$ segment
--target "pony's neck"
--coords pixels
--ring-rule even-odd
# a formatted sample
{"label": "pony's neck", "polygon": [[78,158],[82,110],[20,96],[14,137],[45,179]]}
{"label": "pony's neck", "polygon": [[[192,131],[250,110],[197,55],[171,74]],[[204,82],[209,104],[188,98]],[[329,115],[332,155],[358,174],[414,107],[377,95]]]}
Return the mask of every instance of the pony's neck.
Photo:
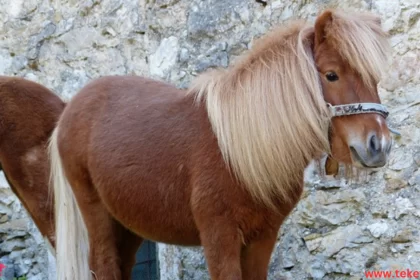
{"label": "pony's neck", "polygon": [[217,138],[220,150],[225,161],[256,199],[273,206],[272,196],[280,197],[285,201],[290,201],[290,196],[296,186],[301,184],[304,169],[315,156],[329,149],[328,135],[329,115],[322,93],[317,69],[313,58],[311,37],[313,33],[313,28],[308,28],[305,24],[297,23],[279,30],[275,30],[256,42],[254,47],[237,64],[226,69],[220,69],[204,74],[194,81],[190,91],[196,93],[197,101],[205,104],[213,131]]}

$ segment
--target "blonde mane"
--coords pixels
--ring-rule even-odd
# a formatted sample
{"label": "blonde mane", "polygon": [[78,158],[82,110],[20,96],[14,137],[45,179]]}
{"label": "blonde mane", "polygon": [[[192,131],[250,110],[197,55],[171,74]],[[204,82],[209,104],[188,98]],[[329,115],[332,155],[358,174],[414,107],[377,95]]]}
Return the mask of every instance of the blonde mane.
{"label": "blonde mane", "polygon": [[[325,103],[317,69],[314,61],[312,48],[314,32],[314,28],[302,21],[297,21],[282,28],[276,29],[257,41],[255,45],[237,64],[225,69],[213,70],[198,77],[191,86],[188,94],[195,94],[197,103],[204,102],[212,128],[217,138],[223,158],[237,177],[254,197],[268,206],[273,206],[273,199],[278,198],[287,202],[294,189],[301,182],[304,170],[312,159],[329,151],[328,130],[331,118]],[[336,26],[333,22],[336,33],[330,35],[340,47],[343,57],[347,58],[360,72],[363,77],[370,77],[379,69],[380,43],[375,43],[374,31],[369,30],[371,23],[357,23],[355,19],[340,15],[340,22]],[[360,43],[360,39],[368,40]]]}

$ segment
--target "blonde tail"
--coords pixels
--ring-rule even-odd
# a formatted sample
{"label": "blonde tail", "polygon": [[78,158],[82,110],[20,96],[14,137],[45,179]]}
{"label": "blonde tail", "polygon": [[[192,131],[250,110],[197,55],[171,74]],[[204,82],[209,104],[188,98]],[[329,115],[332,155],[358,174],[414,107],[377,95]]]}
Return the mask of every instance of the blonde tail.
{"label": "blonde tail", "polygon": [[56,252],[57,280],[88,280],[92,279],[88,263],[89,245],[87,230],[82,217],[70,185],[65,175],[58,149],[57,139],[59,126],[57,126],[51,136],[48,149],[50,158],[51,170],[51,183],[53,187],[55,203],[56,235]]}

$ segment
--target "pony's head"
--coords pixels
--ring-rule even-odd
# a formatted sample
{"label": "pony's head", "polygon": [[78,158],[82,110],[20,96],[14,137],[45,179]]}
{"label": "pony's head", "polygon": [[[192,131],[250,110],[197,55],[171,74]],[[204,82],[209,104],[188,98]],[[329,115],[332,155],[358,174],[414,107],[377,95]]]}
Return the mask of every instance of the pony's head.
{"label": "pony's head", "polygon": [[385,107],[380,104],[377,88],[377,84],[386,65],[387,53],[389,49],[386,36],[380,26],[380,20],[375,16],[368,14],[351,15],[342,13],[337,11],[327,10],[316,19],[314,30],[314,57],[320,77],[323,95],[332,113],[332,119],[330,133],[331,156],[337,161],[361,167],[381,167],[385,165],[391,149],[392,139],[385,120],[388,114]]}

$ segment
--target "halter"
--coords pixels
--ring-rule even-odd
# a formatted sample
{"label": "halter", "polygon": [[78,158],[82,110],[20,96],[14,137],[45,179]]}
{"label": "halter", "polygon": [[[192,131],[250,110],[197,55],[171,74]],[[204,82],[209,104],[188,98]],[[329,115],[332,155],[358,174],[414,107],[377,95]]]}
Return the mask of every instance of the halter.
{"label": "halter", "polygon": [[384,105],[376,103],[356,103],[340,105],[333,105],[329,103],[327,103],[327,107],[328,107],[333,117],[359,114],[368,113],[376,113],[382,115],[385,119],[388,117],[389,113],[387,109]]}
{"label": "halter", "polygon": [[[370,113],[374,113],[378,114],[382,116],[386,119],[388,117],[389,113],[387,109],[384,105],[376,103],[355,103],[339,105],[333,105],[327,102],[327,106],[331,113],[332,117],[352,115],[359,114]],[[399,132],[389,127],[389,131],[399,136],[402,136]]]}

